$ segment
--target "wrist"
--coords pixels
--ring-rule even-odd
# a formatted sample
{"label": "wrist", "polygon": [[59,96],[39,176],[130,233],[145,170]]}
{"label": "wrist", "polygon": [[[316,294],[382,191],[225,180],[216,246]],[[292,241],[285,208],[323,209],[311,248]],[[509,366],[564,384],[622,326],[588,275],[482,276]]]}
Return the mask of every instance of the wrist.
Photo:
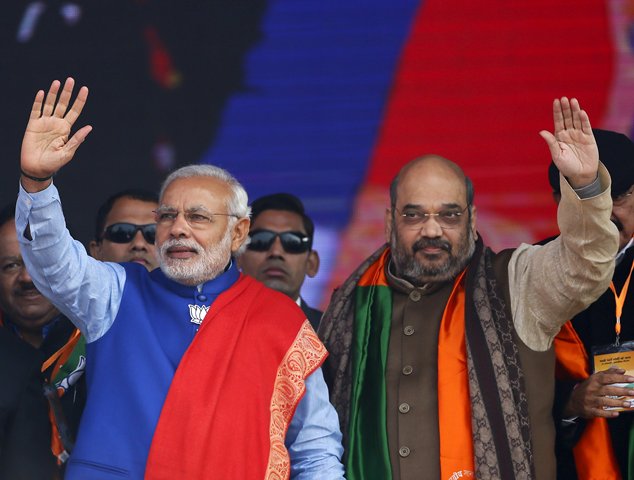
{"label": "wrist", "polygon": [[574,385],[566,402],[562,411],[562,418],[567,419],[576,418],[580,416],[580,412],[576,409],[576,405],[574,400],[575,392],[581,384],[583,382],[579,382]]}
{"label": "wrist", "polygon": [[570,177],[566,177],[569,183],[573,189],[578,190],[588,187],[594,183],[598,180],[598,172],[596,172],[592,175],[588,176]]}
{"label": "wrist", "polygon": [[50,177],[44,181],[40,180],[34,180],[29,176],[22,174],[20,182],[24,190],[29,193],[35,193],[44,190],[52,184],[52,177]]}
{"label": "wrist", "polygon": [[43,177],[39,177],[31,175],[25,172],[21,169],[20,168],[20,172],[22,176],[26,178],[35,182],[46,182],[51,179],[52,179],[55,174],[54,172],[53,174]]}

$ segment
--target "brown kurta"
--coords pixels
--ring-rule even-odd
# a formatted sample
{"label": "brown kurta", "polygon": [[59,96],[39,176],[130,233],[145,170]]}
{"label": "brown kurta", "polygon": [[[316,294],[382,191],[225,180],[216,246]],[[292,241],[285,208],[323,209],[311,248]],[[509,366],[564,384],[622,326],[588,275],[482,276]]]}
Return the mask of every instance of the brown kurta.
{"label": "brown kurta", "polygon": [[[387,411],[388,439],[393,475],[395,479],[417,479],[424,472],[424,478],[440,478],[439,451],[438,400],[437,394],[438,378],[437,374],[438,336],[443,313],[453,286],[452,282],[420,288],[415,288],[407,282],[396,278],[388,272],[387,278],[393,293],[393,314],[386,375],[387,387]],[[528,348],[516,335],[525,382],[531,426],[531,440],[535,461],[536,477],[540,479],[555,479],[554,432],[551,415],[554,377],[543,372],[554,372],[554,357],[552,348],[544,352],[537,352]],[[506,305],[510,305],[507,272],[511,251],[505,251],[495,257],[496,276],[505,287]]]}

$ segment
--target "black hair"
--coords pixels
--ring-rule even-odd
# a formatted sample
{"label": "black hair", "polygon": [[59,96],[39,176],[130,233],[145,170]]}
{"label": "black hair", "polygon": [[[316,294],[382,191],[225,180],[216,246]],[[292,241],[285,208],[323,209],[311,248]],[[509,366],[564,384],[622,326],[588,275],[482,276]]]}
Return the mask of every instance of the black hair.
{"label": "black hair", "polygon": [[112,195],[98,208],[95,225],[95,234],[94,238],[96,241],[100,241],[106,226],[105,223],[108,215],[112,209],[116,201],[122,198],[128,198],[145,202],[158,203],[158,195],[154,192],[141,189],[127,189]]}
{"label": "black hair", "polygon": [[293,212],[301,216],[306,235],[309,237],[309,243],[311,249],[312,246],[314,231],[314,224],[311,218],[305,212],[304,206],[299,198],[289,193],[276,193],[260,197],[251,203],[251,219],[253,224],[259,214],[267,210],[277,210]]}

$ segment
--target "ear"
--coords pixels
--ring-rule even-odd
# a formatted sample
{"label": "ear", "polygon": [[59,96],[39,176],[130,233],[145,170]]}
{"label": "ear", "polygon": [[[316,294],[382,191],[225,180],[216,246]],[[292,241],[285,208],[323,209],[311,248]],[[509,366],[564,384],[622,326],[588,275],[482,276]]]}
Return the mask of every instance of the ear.
{"label": "ear", "polygon": [[477,210],[475,206],[471,206],[471,219],[470,226],[473,236],[473,238],[477,240],[478,238],[477,229],[476,224]]}
{"label": "ear", "polygon": [[391,238],[393,221],[392,209],[390,208],[386,208],[385,213],[385,235],[386,243],[390,243],[391,242]]}
{"label": "ear", "polygon": [[309,253],[306,264],[306,275],[311,278],[315,277],[318,272],[320,264],[320,260],[318,252],[315,250],[311,250]]}
{"label": "ear", "polygon": [[231,250],[234,254],[246,240],[248,236],[250,224],[250,220],[247,218],[240,218],[232,228],[232,237]]}
{"label": "ear", "polygon": [[101,260],[101,242],[97,242],[96,240],[92,240],[89,244],[89,252],[92,257],[98,260]]}

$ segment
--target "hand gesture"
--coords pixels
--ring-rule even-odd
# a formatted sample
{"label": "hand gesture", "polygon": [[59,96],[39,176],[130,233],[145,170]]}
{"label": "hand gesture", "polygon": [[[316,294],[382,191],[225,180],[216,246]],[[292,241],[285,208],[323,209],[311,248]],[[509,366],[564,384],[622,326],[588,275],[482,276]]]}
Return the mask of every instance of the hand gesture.
{"label": "hand gesture", "polygon": [[76,150],[93,128],[89,126],[85,126],[79,130],[69,139],[71,128],[79,116],[85,104],[88,93],[86,86],[81,88],[71,108],[68,108],[74,85],[73,78],[67,78],[58,100],[58,92],[60,88],[60,81],[54,80],[44,101],[44,90],[37,91],[23,140],[21,152],[21,170],[28,176],[39,178],[45,178],[51,176],[72,159]]}
{"label": "hand gesture", "polygon": [[605,407],[621,407],[630,408],[630,402],[608,397],[611,396],[634,396],[634,390],[627,388],[611,385],[617,383],[631,383],[634,379],[633,377],[624,375],[625,371],[617,368],[611,368],[605,371],[597,372],[584,381],[578,384],[571,394],[563,413],[565,417],[579,416],[585,418],[603,417],[608,418],[612,418],[618,416],[618,412],[611,410],[606,410]]}
{"label": "hand gesture", "polygon": [[547,143],[554,163],[562,174],[566,177],[573,188],[579,188],[590,184],[596,179],[597,175],[599,159],[598,149],[592,131],[588,115],[585,111],[581,109],[577,100],[573,98],[570,102],[565,96],[560,99],[555,99],[553,105],[554,129],[554,135],[547,131],[541,131],[540,134]]}

